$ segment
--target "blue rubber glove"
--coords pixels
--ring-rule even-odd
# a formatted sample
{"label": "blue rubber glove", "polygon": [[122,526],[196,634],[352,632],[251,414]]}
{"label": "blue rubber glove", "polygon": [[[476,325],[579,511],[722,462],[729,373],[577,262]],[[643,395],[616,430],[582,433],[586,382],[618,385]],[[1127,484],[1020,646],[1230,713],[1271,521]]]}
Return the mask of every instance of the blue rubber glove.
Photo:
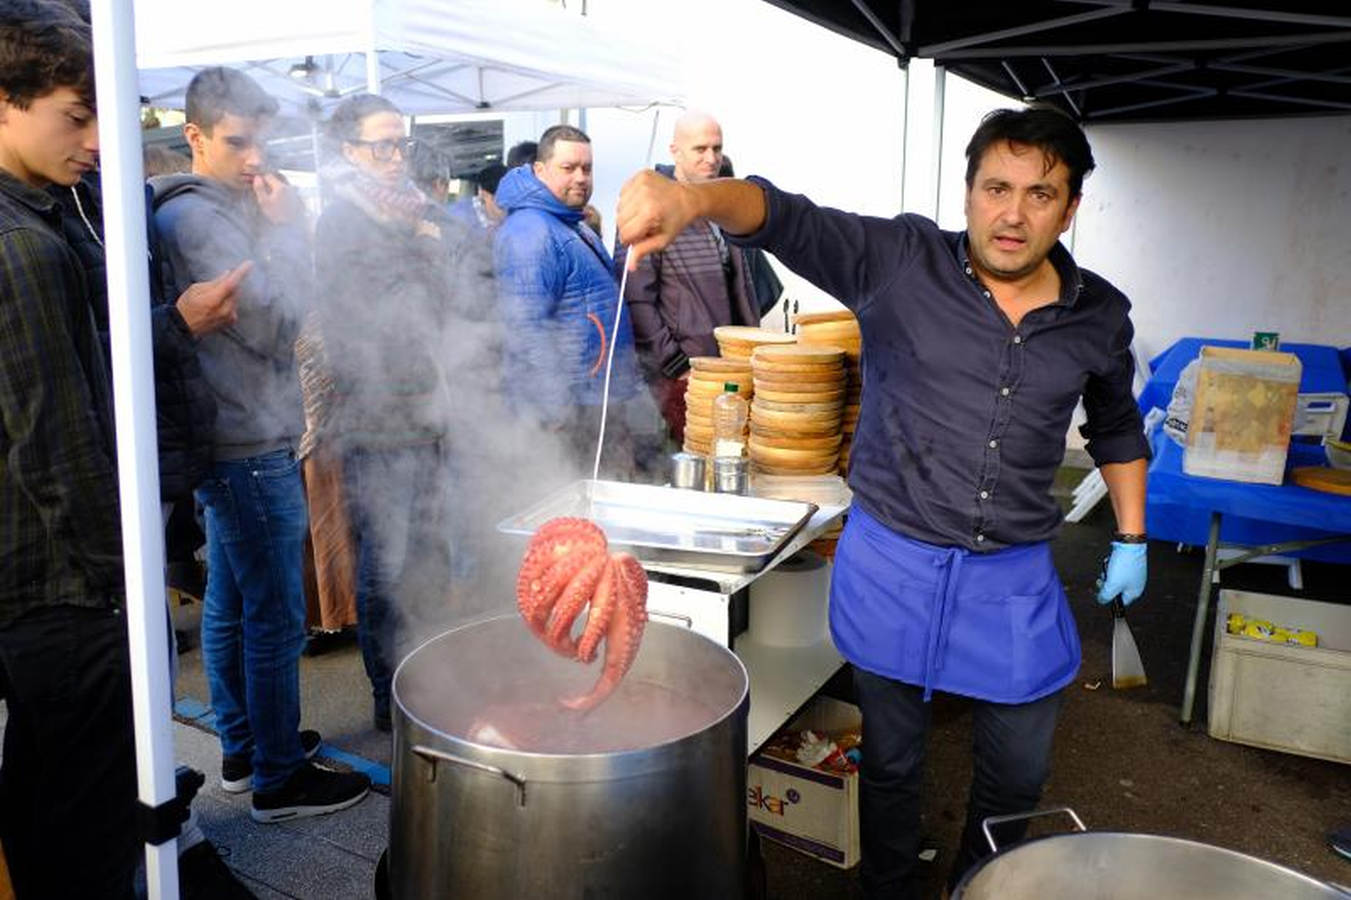
{"label": "blue rubber glove", "polygon": [[1100,604],[1110,604],[1119,594],[1124,605],[1128,606],[1142,595],[1147,577],[1147,544],[1113,542],[1111,554],[1105,562],[1103,575],[1099,578],[1097,599]]}

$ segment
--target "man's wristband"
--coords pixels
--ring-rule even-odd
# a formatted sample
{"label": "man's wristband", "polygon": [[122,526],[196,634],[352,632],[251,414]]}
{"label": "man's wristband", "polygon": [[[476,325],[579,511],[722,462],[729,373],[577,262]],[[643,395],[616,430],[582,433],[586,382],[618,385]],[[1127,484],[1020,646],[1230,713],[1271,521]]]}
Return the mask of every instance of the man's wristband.
{"label": "man's wristband", "polygon": [[1114,532],[1113,539],[1115,542],[1129,544],[1145,544],[1148,540],[1147,534],[1141,533],[1128,533]]}

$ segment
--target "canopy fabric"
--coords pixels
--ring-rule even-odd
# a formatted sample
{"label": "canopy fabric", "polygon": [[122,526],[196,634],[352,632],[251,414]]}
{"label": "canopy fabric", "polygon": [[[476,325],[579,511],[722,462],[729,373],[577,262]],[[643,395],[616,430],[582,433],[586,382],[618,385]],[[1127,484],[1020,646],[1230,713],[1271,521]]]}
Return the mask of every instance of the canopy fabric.
{"label": "canopy fabric", "polygon": [[1333,114],[1351,112],[1351,69],[1345,59],[1351,39],[1351,8],[1340,0],[966,0],[770,0],[766,1],[906,61],[912,58],[931,59],[964,78],[1019,100],[1050,102],[1084,123]]}
{"label": "canopy fabric", "polygon": [[349,94],[367,90],[366,51],[374,47],[379,57],[381,92],[411,115],[496,110],[544,110],[564,108],[680,103],[683,92],[678,59],[666,49],[538,0],[244,0],[187,7],[179,0],[135,0],[137,53],[142,95],[154,106],[181,107],[186,86],[197,69],[211,65],[234,65],[246,70],[292,111],[321,112]]}

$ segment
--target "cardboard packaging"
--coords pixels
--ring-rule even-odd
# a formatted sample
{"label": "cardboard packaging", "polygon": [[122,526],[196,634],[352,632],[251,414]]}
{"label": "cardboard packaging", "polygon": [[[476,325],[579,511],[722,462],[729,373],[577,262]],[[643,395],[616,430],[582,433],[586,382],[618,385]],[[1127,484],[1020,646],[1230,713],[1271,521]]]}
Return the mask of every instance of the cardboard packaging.
{"label": "cardboard packaging", "polygon": [[[859,795],[859,775],[825,771],[761,753],[751,759],[748,769],[748,810],[752,825],[762,837],[793,848],[837,867],[848,869],[860,860],[858,799]],[[786,726],[785,731],[835,732],[859,728],[862,714],[855,705],[819,696],[805,711]]]}
{"label": "cardboard packaging", "polygon": [[1202,347],[1195,395],[1182,467],[1187,474],[1257,483],[1281,484],[1295,415],[1302,368],[1298,357],[1288,353],[1209,347]]}

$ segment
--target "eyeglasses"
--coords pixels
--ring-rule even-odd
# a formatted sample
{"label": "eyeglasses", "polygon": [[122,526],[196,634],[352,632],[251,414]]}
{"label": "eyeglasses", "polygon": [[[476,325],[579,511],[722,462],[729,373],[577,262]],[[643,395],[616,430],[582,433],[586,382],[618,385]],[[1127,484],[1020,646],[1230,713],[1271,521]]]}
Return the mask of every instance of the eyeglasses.
{"label": "eyeglasses", "polygon": [[415,141],[409,138],[401,138],[399,139],[387,139],[374,141],[364,140],[349,140],[348,143],[369,147],[373,160],[384,162],[392,160],[396,151],[404,158],[408,158],[411,151],[416,145]]}

